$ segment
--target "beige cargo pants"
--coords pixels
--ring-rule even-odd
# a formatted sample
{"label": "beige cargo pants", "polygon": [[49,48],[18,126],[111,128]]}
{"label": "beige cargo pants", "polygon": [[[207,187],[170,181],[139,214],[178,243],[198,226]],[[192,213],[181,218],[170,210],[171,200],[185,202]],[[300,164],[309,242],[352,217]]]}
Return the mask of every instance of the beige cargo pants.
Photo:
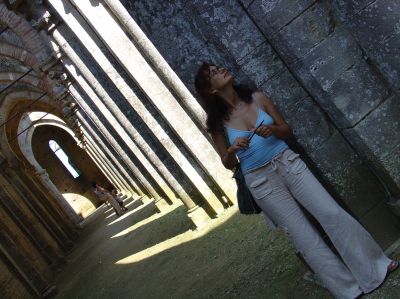
{"label": "beige cargo pants", "polygon": [[[257,203],[267,216],[280,227],[285,230],[298,250],[329,291],[337,298],[356,298],[361,292],[368,293],[375,289],[384,280],[390,260],[384,253],[368,232],[352,217],[342,209],[320,184],[297,154],[288,148],[268,164],[245,175],[246,182]],[[300,209],[299,204],[309,211],[322,226],[342,258],[337,257],[322,239],[320,235],[308,220]]]}

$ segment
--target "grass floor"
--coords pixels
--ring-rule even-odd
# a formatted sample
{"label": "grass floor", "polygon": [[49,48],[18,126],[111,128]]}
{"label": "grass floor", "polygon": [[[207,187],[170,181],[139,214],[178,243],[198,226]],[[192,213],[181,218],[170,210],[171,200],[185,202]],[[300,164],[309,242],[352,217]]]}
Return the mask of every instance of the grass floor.
{"label": "grass floor", "polygon": [[[197,231],[190,230],[190,225],[183,206],[174,206],[161,213],[155,213],[154,206],[150,204],[130,209],[128,213],[117,219],[111,210],[86,228],[83,233],[79,244],[69,256],[69,262],[59,275],[56,284],[59,290],[56,299],[123,298],[276,298],[302,298],[317,299],[332,298],[326,290],[301,278],[307,269],[296,256],[293,248],[283,232],[267,230],[262,215],[252,216],[244,216],[237,213],[235,207],[230,209],[218,219],[214,219],[207,227]],[[363,297],[369,299],[400,298],[400,270],[390,276],[382,288],[370,295]]]}

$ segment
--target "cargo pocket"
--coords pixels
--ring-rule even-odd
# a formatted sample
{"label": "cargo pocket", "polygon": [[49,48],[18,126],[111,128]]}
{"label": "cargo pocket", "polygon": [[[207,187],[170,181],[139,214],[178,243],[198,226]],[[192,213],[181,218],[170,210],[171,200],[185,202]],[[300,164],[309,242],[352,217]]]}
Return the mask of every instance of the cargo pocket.
{"label": "cargo pocket", "polygon": [[287,157],[288,165],[288,170],[291,174],[295,174],[296,175],[302,173],[307,167],[306,165],[299,156],[299,154],[293,152]]}
{"label": "cargo pocket", "polygon": [[257,178],[251,182],[250,181],[249,188],[254,198],[258,200],[265,199],[267,195],[269,195],[273,190],[270,185],[268,178],[264,176],[264,177]]}

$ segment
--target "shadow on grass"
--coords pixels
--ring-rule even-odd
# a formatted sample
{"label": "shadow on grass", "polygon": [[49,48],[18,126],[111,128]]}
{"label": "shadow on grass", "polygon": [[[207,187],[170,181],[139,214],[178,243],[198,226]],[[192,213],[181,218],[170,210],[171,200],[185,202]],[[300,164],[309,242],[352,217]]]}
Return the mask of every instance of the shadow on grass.
{"label": "shadow on grass", "polygon": [[[304,265],[298,260],[286,236],[281,232],[267,230],[261,216],[244,216],[233,213],[224,216],[226,221],[209,231],[190,231],[185,208],[181,206],[164,214],[155,214],[150,205],[135,211],[125,219],[112,223],[104,221],[88,237],[75,254],[75,259],[60,276],[57,284],[60,290],[57,298],[63,299],[110,298],[252,298],[294,298],[317,299],[332,298],[326,290],[306,281],[302,277],[306,270]],[[397,271],[379,291],[364,298],[400,298],[399,283],[400,271]],[[123,232],[130,227],[134,229]]]}

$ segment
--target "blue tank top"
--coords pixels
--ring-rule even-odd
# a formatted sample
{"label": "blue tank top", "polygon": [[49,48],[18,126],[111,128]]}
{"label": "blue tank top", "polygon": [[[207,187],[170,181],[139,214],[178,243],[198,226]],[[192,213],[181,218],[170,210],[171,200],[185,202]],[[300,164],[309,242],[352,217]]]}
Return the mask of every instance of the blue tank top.
{"label": "blue tank top", "polygon": [[[268,163],[274,157],[289,147],[283,140],[272,135],[266,138],[260,136],[255,134],[251,140],[248,148],[244,150],[238,150],[236,154],[241,164],[242,173],[246,173],[251,170],[256,169]],[[239,130],[225,126],[229,143],[231,146],[237,137],[245,137],[249,138],[253,132],[245,130]],[[263,124],[268,125],[272,125],[274,121],[268,113],[258,108],[258,115],[255,126],[256,128],[263,120]]]}

